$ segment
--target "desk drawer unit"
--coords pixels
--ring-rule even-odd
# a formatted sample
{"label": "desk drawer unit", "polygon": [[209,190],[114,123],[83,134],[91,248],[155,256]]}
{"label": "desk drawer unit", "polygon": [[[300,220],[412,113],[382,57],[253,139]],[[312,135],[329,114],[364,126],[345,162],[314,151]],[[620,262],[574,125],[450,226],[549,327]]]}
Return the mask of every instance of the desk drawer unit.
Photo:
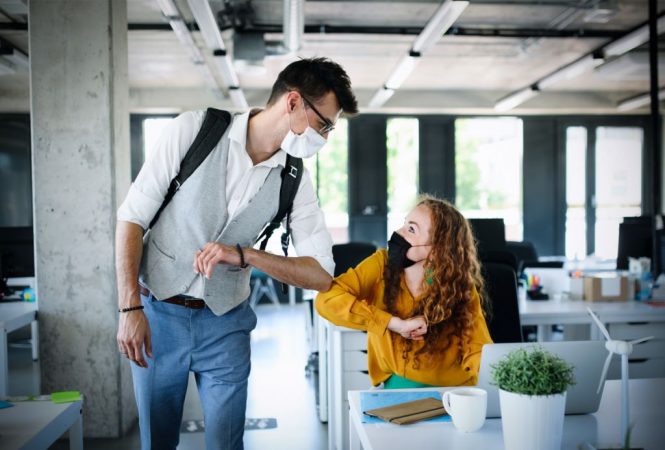
{"label": "desk drawer unit", "polygon": [[[665,322],[627,322],[625,323],[613,323],[608,325],[608,331],[613,339],[628,341],[644,337],[653,336],[653,340],[635,345],[629,359],[629,375],[631,379],[646,378],[658,378],[665,377]],[[617,355],[612,361],[607,377],[619,379],[621,376],[620,359]]]}
{"label": "desk drawer unit", "polygon": [[344,351],[359,350],[367,350],[367,333],[362,331],[357,331],[355,332],[349,332],[343,333],[342,338],[342,347]]}
{"label": "desk drawer unit", "polygon": [[367,350],[355,350],[353,351],[345,351],[343,354],[343,363],[345,371],[366,371],[368,367],[367,356]]}

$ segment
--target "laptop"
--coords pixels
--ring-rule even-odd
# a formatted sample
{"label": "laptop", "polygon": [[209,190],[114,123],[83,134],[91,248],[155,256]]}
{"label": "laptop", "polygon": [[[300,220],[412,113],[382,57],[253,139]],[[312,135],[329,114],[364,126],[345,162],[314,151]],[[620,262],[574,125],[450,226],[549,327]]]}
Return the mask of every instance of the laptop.
{"label": "laptop", "polygon": [[607,352],[604,341],[560,341],[556,342],[487,344],[483,346],[477,386],[488,392],[487,418],[500,417],[499,391],[497,386],[493,384],[492,373],[492,367],[508,353],[518,348],[531,348],[539,346],[565,360],[574,367],[574,376],[576,384],[568,388],[566,400],[565,414],[584,414],[597,412],[602,395],[602,388],[597,394],[597,389]]}

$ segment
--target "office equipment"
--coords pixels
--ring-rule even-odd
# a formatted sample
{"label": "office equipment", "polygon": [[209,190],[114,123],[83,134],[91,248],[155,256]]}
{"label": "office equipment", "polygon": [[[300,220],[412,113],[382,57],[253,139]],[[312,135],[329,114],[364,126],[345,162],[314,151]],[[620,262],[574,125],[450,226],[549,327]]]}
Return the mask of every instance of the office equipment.
{"label": "office equipment", "polygon": [[606,360],[604,366],[597,391],[600,392],[605,382],[610,363],[613,355],[617,354],[621,356],[621,429],[622,442],[626,436],[627,438],[629,418],[629,396],[628,383],[629,377],[628,370],[628,356],[632,353],[634,345],[651,340],[653,336],[640,338],[629,341],[613,340],[605,327],[591,309],[587,308],[588,312],[602,333],[606,340],[605,346],[608,351],[608,355]]}
{"label": "office equipment", "polygon": [[264,272],[252,267],[250,283],[252,287],[249,302],[251,307],[255,308],[258,303],[264,295],[275,305],[279,307],[279,299],[274,284],[273,279]]}
{"label": "office equipment", "polygon": [[651,218],[624,218],[624,222],[619,225],[619,238],[616,270],[628,270],[628,257],[647,257],[652,258],[653,250],[652,248],[653,244],[652,227]]}
{"label": "office equipment", "polygon": [[373,254],[376,250],[376,246],[374,244],[361,242],[351,242],[343,244],[336,244],[332,246],[333,259],[335,263],[334,277],[338,276],[347,271],[349,268],[354,267],[366,258]]}
{"label": "office equipment", "polygon": [[483,264],[483,274],[486,284],[486,291],[490,299],[492,311],[487,324],[492,338],[495,343],[516,342],[522,342],[523,340],[521,324],[519,315],[517,285],[515,273],[512,268],[503,264],[489,263]]}
{"label": "office equipment", "polygon": [[[602,392],[596,390],[596,382],[599,378],[603,366],[604,356],[604,346],[602,341],[562,341],[558,342],[546,342],[536,344],[565,360],[574,367],[576,384],[568,389],[566,405],[566,414],[583,414],[597,411]],[[535,344],[488,344],[483,347],[478,378],[478,386],[486,390],[488,394],[487,417],[500,417],[499,395],[497,386],[492,383],[492,366],[512,350],[522,347],[530,348]]]}
{"label": "office equipment", "polygon": [[487,252],[494,251],[506,251],[505,228],[504,222],[502,218],[468,218],[470,224],[477,243],[478,252],[482,260],[482,255]]}
{"label": "office equipment", "polygon": [[0,275],[2,278],[19,277],[34,277],[34,260],[33,227],[0,227],[0,256],[2,272]]}
{"label": "office equipment", "polygon": [[[405,427],[388,424],[361,423],[360,391],[353,391],[348,393],[350,422],[349,423],[350,437],[344,448],[355,450],[402,450],[406,449],[429,450],[451,449],[458,450],[504,450],[501,418],[487,419],[482,429],[474,433],[461,433],[455,429],[452,423],[442,422],[427,422],[415,424]],[[616,413],[620,400],[620,382],[607,380],[598,411],[593,414],[569,415],[564,418],[562,450],[579,450],[584,443],[603,444],[602,447],[621,448]],[[631,433],[631,445],[646,450],[660,450],[665,439],[665,430],[662,419],[662,406],[665,402],[665,379],[650,379],[648,380],[631,380],[629,384],[630,394],[635,406],[633,417],[636,425]],[[450,388],[440,388],[441,393]]]}

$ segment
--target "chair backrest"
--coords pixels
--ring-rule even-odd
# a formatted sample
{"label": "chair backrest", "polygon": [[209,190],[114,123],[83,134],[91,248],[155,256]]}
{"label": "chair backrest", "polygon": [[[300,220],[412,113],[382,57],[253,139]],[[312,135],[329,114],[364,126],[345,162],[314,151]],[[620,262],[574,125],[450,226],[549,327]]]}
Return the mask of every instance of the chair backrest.
{"label": "chair backrest", "polygon": [[517,259],[518,267],[518,273],[521,273],[525,262],[538,261],[538,255],[534,245],[529,241],[506,241],[506,247],[507,251],[513,253]]}
{"label": "chair backrest", "polygon": [[478,256],[480,256],[481,263],[497,263],[506,265],[512,268],[515,273],[518,273],[519,267],[518,260],[515,255],[511,252],[505,250],[503,251],[491,251],[485,252]]}
{"label": "chair backrest", "polygon": [[488,326],[492,339],[496,343],[523,342],[523,338],[519,313],[516,275],[512,267],[504,264],[488,262],[483,264],[483,274],[486,286],[486,292],[492,305],[492,314],[488,322]]}
{"label": "chair backrest", "polygon": [[653,241],[652,234],[652,225],[650,221],[642,218],[624,218],[624,222],[619,225],[619,235],[617,261],[616,270],[628,270],[628,257],[647,257],[652,258],[653,251],[652,250]]}
{"label": "chair backrest", "polygon": [[350,242],[343,244],[337,244],[332,246],[333,259],[335,263],[335,268],[334,275],[335,277],[345,272],[350,268],[355,266],[376,251],[376,247],[374,244],[361,242]]}
{"label": "chair backrest", "polygon": [[471,226],[473,233],[477,243],[478,252],[482,260],[482,255],[487,252],[496,251],[505,251],[506,240],[505,239],[505,226],[502,218],[471,218],[467,220]]}

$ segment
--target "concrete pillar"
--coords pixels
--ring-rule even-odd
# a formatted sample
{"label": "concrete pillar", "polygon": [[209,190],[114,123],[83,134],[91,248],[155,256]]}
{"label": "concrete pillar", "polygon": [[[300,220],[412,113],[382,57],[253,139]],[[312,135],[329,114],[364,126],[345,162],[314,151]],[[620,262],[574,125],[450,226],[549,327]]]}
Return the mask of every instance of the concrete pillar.
{"label": "concrete pillar", "polygon": [[31,112],[36,270],[41,342],[42,393],[64,390],[80,390],[84,396],[84,433],[86,437],[118,437],[136,420],[136,414],[128,363],[119,357],[115,338],[118,316],[117,311],[114,260],[114,234],[116,209],[130,183],[130,170],[127,59],[127,0],[30,0],[29,25],[31,72]]}

